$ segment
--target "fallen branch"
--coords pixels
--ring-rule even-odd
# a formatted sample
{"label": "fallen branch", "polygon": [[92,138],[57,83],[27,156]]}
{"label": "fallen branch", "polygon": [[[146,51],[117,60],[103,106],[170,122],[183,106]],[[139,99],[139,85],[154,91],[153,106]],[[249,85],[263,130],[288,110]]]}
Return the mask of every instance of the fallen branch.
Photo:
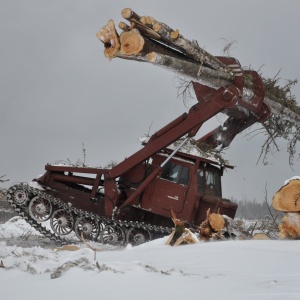
{"label": "fallen branch", "polygon": [[55,279],[61,277],[63,273],[74,267],[78,266],[82,267],[88,264],[89,263],[88,259],[84,258],[81,258],[74,261],[69,261],[65,263],[61,266],[56,269],[51,275],[51,279]]}

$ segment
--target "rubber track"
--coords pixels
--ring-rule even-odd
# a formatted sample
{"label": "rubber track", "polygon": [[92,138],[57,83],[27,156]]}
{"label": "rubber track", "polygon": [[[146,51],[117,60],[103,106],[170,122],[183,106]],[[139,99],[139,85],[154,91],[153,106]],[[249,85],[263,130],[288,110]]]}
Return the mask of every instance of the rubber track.
{"label": "rubber track", "polygon": [[[40,224],[43,223],[38,222],[31,218],[29,214],[27,209],[29,205],[30,199],[23,205],[19,205],[15,203],[13,197],[14,193],[18,190],[22,190],[26,191],[28,195],[33,195],[29,198],[31,199],[36,196],[37,196],[50,201],[55,209],[64,209],[74,214],[75,218],[80,217],[87,217],[96,220],[100,224],[105,226],[109,225],[120,226],[124,231],[126,235],[126,244],[127,242],[127,230],[134,228],[142,228],[149,231],[151,235],[151,240],[155,239],[167,234],[171,234],[172,228],[165,227],[152,225],[144,223],[136,222],[130,222],[119,220],[114,220],[110,218],[98,215],[70,206],[59,199],[54,197],[39,189],[35,188],[31,186],[27,183],[22,183],[11,186],[6,192],[8,201],[15,212],[19,214],[22,218],[39,232],[46,237],[58,244],[64,245],[69,243],[69,241],[63,237],[68,237],[68,235],[59,235],[49,230]],[[98,236],[99,238],[101,235],[101,231]]]}

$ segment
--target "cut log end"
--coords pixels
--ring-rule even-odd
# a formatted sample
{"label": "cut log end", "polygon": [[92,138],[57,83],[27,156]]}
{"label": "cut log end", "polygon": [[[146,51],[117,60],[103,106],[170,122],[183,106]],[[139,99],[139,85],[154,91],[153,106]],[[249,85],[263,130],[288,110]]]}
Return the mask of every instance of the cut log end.
{"label": "cut log end", "polygon": [[133,15],[133,11],[129,8],[124,8],[121,13],[122,17],[126,19],[132,18],[130,17]]}
{"label": "cut log end", "polygon": [[177,30],[170,33],[170,38],[174,40],[176,40],[179,36],[179,31],[177,28]]}
{"label": "cut log end", "polygon": [[154,29],[157,33],[158,32],[162,30],[162,24],[158,22],[155,22],[153,25],[153,31]]}
{"label": "cut log end", "polygon": [[147,58],[148,62],[154,63],[157,57],[157,53],[155,52],[151,52],[147,54]]}
{"label": "cut log end", "polygon": [[124,8],[121,13],[122,17],[126,19],[127,20],[133,20],[133,19],[138,21],[140,20],[140,16],[131,9],[129,8]]}
{"label": "cut log end", "polygon": [[273,198],[272,203],[274,209],[285,212],[299,212],[300,210],[300,180],[296,179],[294,179],[289,181],[287,185],[283,186],[278,192],[276,192]]}
{"label": "cut log end", "polygon": [[211,213],[213,214],[210,214],[208,219],[209,221],[209,223],[214,230],[218,232],[222,231],[225,226],[225,220],[222,216],[222,215],[215,213]]}
{"label": "cut log end", "polygon": [[147,25],[151,25],[151,26],[157,21],[155,19],[149,16],[146,16],[146,23]]}
{"label": "cut log end", "polygon": [[96,36],[99,40],[103,42],[104,46],[104,53],[106,58],[112,59],[120,49],[120,45],[119,36],[115,28],[115,26],[113,20],[109,20],[107,24],[108,25],[103,26],[100,31],[96,34]]}
{"label": "cut log end", "polygon": [[127,32],[128,31],[131,29],[129,25],[123,22],[119,22],[118,27],[122,30]]}
{"label": "cut log end", "polygon": [[300,238],[300,215],[297,213],[287,213],[282,219],[282,220],[278,227],[279,228],[279,232],[278,237],[282,239],[296,239]]}
{"label": "cut log end", "polygon": [[145,42],[144,38],[141,35],[137,29],[133,29],[133,30],[126,32],[122,32],[120,36],[120,40],[121,44],[120,53],[123,54],[128,55],[132,55],[139,54],[143,50]]}

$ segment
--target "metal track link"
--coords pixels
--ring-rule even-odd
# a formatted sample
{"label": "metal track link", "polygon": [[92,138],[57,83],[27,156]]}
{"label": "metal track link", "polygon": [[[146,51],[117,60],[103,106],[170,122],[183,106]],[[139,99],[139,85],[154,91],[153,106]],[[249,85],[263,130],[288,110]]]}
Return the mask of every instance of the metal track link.
{"label": "metal track link", "polygon": [[[112,219],[107,217],[101,216],[79,209],[61,201],[61,200],[50,195],[42,189],[39,189],[31,186],[27,183],[22,183],[11,186],[7,191],[7,199],[14,211],[39,232],[46,237],[58,244],[64,245],[70,242],[66,239],[70,234],[64,236],[56,234],[40,224],[43,224],[36,221],[29,216],[28,210],[29,202],[33,197],[38,196],[49,201],[56,209],[62,209],[72,213],[76,217],[85,217],[90,218],[105,226],[110,225],[115,226],[119,226],[126,232],[132,228],[141,228],[149,231],[151,235],[151,240],[170,234],[173,228],[159,226],[138,222],[130,222]],[[14,202],[14,195],[15,191],[23,191],[27,193],[29,199],[24,204],[20,205]],[[99,236],[102,235],[100,231]]]}

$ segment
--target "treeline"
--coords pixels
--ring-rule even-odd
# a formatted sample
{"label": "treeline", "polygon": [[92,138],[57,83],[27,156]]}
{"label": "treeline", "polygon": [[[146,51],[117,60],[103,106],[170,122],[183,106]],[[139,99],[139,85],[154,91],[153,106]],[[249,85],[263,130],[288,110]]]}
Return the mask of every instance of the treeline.
{"label": "treeline", "polygon": [[257,203],[255,199],[253,201],[249,201],[245,200],[239,201],[231,200],[234,202],[238,204],[238,209],[236,213],[236,218],[243,218],[248,220],[259,219],[263,219],[267,216],[273,217],[271,216],[272,214],[275,219],[276,215],[279,220],[282,216],[280,217],[280,212],[277,211],[273,208],[271,203],[267,203],[266,201],[262,202],[258,202]]}

